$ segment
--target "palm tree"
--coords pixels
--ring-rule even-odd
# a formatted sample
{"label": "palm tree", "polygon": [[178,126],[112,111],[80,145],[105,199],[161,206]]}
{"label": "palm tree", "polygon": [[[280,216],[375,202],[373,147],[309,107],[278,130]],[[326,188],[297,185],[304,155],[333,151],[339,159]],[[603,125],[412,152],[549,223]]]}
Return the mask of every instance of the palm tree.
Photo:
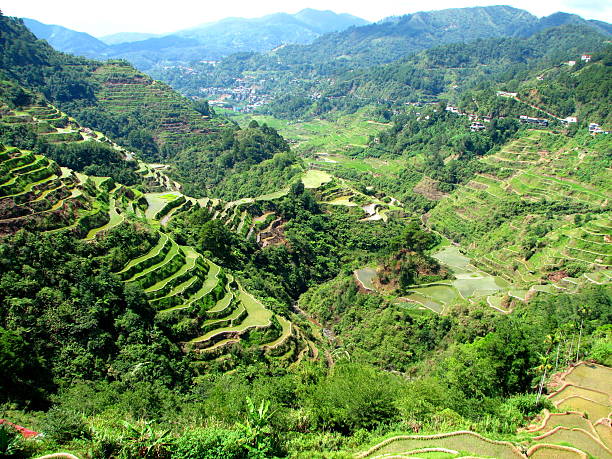
{"label": "palm tree", "polygon": [[538,404],[541,398],[543,390],[545,380],[547,375],[547,371],[551,368],[549,361],[549,355],[538,354],[540,362],[540,366],[536,367],[536,371],[542,375],[540,381],[538,389],[538,394],[536,400],[536,405]]}
{"label": "palm tree", "polygon": [[583,306],[578,309],[578,314],[580,318],[580,325],[578,342],[576,352],[576,361],[578,361],[579,357],[581,341],[582,332],[583,328],[584,320],[587,316],[589,311],[587,306]]}
{"label": "palm tree", "polygon": [[543,354],[538,354],[540,365],[536,368],[536,372],[542,374],[540,381],[538,389],[538,393],[536,401],[536,405],[538,404],[541,398],[543,390],[546,377],[548,372],[552,367],[550,362],[551,358],[550,353],[555,341],[555,337],[551,335],[547,335],[545,338],[544,343],[546,347],[546,352]]}

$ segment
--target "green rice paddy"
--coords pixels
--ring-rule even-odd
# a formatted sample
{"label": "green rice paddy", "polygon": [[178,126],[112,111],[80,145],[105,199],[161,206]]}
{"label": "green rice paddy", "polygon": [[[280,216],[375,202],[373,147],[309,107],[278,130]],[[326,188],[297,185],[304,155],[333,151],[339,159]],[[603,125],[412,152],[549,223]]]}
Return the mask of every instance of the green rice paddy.
{"label": "green rice paddy", "polygon": [[302,178],[303,183],[305,188],[312,189],[318,188],[322,185],[331,181],[332,177],[328,172],[323,171],[311,169],[306,172]]}

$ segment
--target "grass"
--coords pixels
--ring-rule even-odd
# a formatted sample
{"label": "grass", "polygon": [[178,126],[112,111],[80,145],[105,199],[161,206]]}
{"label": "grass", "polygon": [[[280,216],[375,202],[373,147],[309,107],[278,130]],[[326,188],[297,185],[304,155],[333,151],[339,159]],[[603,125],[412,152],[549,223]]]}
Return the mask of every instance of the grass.
{"label": "grass", "polygon": [[171,244],[171,248],[166,255],[163,260],[158,263],[151,266],[140,272],[135,273],[134,276],[125,281],[127,282],[135,282],[145,278],[149,274],[167,265],[169,265],[176,256],[180,256],[180,249],[178,245],[172,240],[170,240]]}
{"label": "grass", "polygon": [[530,450],[529,457],[531,459],[586,459],[585,455],[575,449],[557,445],[552,445],[540,444]]}
{"label": "grass", "polygon": [[444,312],[445,306],[444,304],[434,300],[419,293],[415,291],[409,291],[405,297],[409,301],[417,303],[426,308],[438,314],[442,314]]}
{"label": "grass", "polygon": [[196,286],[201,278],[197,275],[193,275],[178,285],[175,286],[166,296],[160,297],[155,298],[150,301],[153,303],[159,303],[171,298],[178,298],[182,296],[186,291],[192,289],[195,284]]}
{"label": "grass", "polygon": [[[585,143],[556,134],[538,131],[530,131],[505,146],[499,152],[480,160],[490,166],[486,174],[476,174],[466,186],[460,186],[448,196],[442,198],[429,214],[428,226],[445,236],[469,248],[469,254],[479,266],[515,285],[514,291],[529,290],[536,286],[540,292],[555,293],[560,290],[541,288],[541,284],[552,285],[556,284],[566,290],[575,291],[584,283],[594,280],[607,284],[607,279],[582,278],[563,282],[549,280],[549,274],[555,270],[561,272],[567,267],[577,262],[585,263],[590,271],[612,266],[612,254],[609,243],[603,239],[603,234],[609,234],[611,228],[591,222],[585,223],[579,217],[575,222],[572,214],[561,217],[540,212],[520,214],[508,219],[492,218],[501,206],[510,201],[535,203],[546,199],[564,201],[576,207],[579,214],[595,213],[597,221],[610,219],[603,206],[610,194],[605,191],[612,189],[612,183],[609,172],[601,165],[607,153],[592,139]],[[532,254],[525,256],[524,241],[534,237],[530,230],[539,227],[547,230],[540,231]],[[448,265],[457,266],[454,261],[444,260]],[[521,291],[516,297],[525,298]],[[507,176],[505,170],[510,170],[512,174]],[[589,211],[578,208],[588,206]]]}
{"label": "grass", "polygon": [[[592,400],[599,403],[610,404],[610,395],[587,388],[573,385],[566,385],[560,390],[548,397],[553,403],[558,402],[569,397],[578,396]],[[610,410],[612,411],[612,406]]]}
{"label": "grass", "polygon": [[234,296],[232,292],[231,291],[227,291],[223,298],[222,298],[211,308],[206,312],[209,313],[220,313],[226,310],[230,305]]}
{"label": "grass", "polygon": [[328,172],[323,171],[311,169],[306,172],[302,178],[303,183],[305,188],[314,189],[318,188],[322,185],[331,181],[332,177]]}
{"label": "grass", "polygon": [[292,328],[291,324],[288,320],[281,316],[275,316],[279,322],[281,326],[281,333],[279,337],[275,340],[269,343],[263,345],[264,349],[269,350],[274,349],[278,347],[284,343],[290,337],[292,333]]}
{"label": "grass", "polygon": [[450,304],[459,299],[458,293],[457,289],[450,286],[440,285],[434,285],[436,286],[431,286],[419,288],[415,288],[413,291],[425,297],[430,298],[437,302],[444,304]]}
{"label": "grass", "polygon": [[511,285],[500,277],[492,276],[480,271],[471,264],[471,260],[460,252],[457,246],[443,244],[431,255],[442,264],[448,267],[456,279],[442,281],[433,285],[415,286],[410,288],[405,298],[410,301],[415,302],[439,314],[443,313],[447,305],[454,304],[473,298],[480,298],[485,297],[490,306],[501,312],[507,312],[501,309],[501,298],[490,295],[506,292]]}
{"label": "grass", "polygon": [[143,255],[130,261],[118,274],[125,273],[133,267],[148,259],[156,256],[163,250],[165,245],[169,242],[169,237],[163,233],[159,233],[159,238],[157,244],[150,251]]}
{"label": "grass", "polygon": [[603,367],[598,365],[584,363],[573,368],[571,372],[565,377],[565,381],[572,384],[611,394],[612,394],[612,368]]}
{"label": "grass", "polygon": [[592,456],[598,458],[608,458],[612,457],[612,452],[599,442],[591,435],[581,429],[568,429],[564,427],[558,427],[541,436],[533,438],[536,440],[546,443],[562,445],[571,445]]}
{"label": "grass", "polygon": [[362,147],[367,145],[369,138],[388,128],[388,124],[373,121],[367,109],[360,110],[353,114],[343,115],[331,120],[317,119],[306,121],[291,121],[278,119],[268,115],[251,115],[239,114],[230,110],[218,110],[227,116],[236,120],[242,125],[246,125],[253,119],[260,123],[264,123],[276,129],[286,138],[296,142],[298,151],[321,151],[342,153],[353,147]]}
{"label": "grass", "polygon": [[250,328],[259,327],[265,327],[269,326],[271,322],[272,312],[267,309],[251,295],[239,287],[239,299],[241,303],[247,311],[247,317],[241,323],[236,325],[212,330],[199,338],[195,338],[190,342],[197,343],[201,343],[207,341],[216,336],[223,334],[235,333],[239,334]]}
{"label": "grass", "polygon": [[152,220],[155,216],[167,203],[179,198],[179,194],[163,192],[158,193],[150,193],[144,194],[148,204],[147,209],[145,213],[146,218]]}
{"label": "grass", "polygon": [[534,430],[533,433],[539,436],[552,430],[555,428],[560,426],[568,428],[579,428],[592,433],[593,428],[591,422],[579,414],[571,413],[551,413],[546,419],[543,425],[538,427],[538,430]]}
{"label": "grass", "polygon": [[370,458],[379,457],[386,455],[399,455],[411,451],[427,448],[442,448],[464,452],[481,457],[494,457],[500,459],[507,459],[524,458],[521,452],[509,442],[494,442],[472,432],[463,431],[446,434],[427,436],[402,436],[389,439],[372,448],[368,453],[357,456]]}
{"label": "grass", "polygon": [[178,279],[185,274],[194,270],[197,260],[200,256],[195,250],[187,246],[182,247],[186,256],[184,264],[175,272],[168,277],[162,279],[153,285],[144,290],[147,295],[152,296],[158,296],[157,294],[165,289],[167,285],[171,283],[176,279]]}
{"label": "grass", "polygon": [[454,246],[448,246],[431,256],[436,259],[441,263],[451,268],[456,273],[468,273],[473,271],[473,268],[470,263],[470,259],[461,253],[458,247]]}
{"label": "grass", "polygon": [[109,205],[110,206],[109,215],[110,219],[106,224],[98,228],[90,230],[85,239],[86,240],[93,240],[98,234],[102,232],[107,231],[115,227],[124,221],[124,216],[118,213],[115,204],[115,199],[111,197]]}
{"label": "grass", "polygon": [[568,411],[576,411],[584,413],[588,415],[589,419],[596,420],[607,417],[612,412],[612,408],[609,403],[604,404],[587,399],[580,396],[572,396],[557,403],[556,405],[558,409]]}
{"label": "grass", "polygon": [[209,260],[206,260],[209,265],[208,275],[202,286],[186,303],[166,309],[160,312],[171,312],[173,311],[187,309],[211,292],[217,285],[219,280],[218,276],[220,272],[220,267]]}

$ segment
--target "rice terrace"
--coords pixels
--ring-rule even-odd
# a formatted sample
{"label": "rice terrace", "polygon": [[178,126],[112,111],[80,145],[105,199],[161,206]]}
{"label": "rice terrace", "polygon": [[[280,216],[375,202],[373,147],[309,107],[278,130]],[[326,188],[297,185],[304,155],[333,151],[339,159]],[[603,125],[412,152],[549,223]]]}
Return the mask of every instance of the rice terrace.
{"label": "rice terrace", "polygon": [[[612,459],[612,29],[604,9],[564,5],[567,10],[540,17],[512,5],[445,7],[434,3],[427,12],[388,2],[360,5],[363,16],[314,9],[304,0],[279,11],[270,2],[214,4],[178,2],[147,10],[142,2],[109,2],[101,9],[85,0],[79,9],[5,0],[0,19],[0,457],[91,459],[324,459],[389,458]],[[331,1],[328,8],[358,9]],[[545,3],[533,9],[547,13]]]}

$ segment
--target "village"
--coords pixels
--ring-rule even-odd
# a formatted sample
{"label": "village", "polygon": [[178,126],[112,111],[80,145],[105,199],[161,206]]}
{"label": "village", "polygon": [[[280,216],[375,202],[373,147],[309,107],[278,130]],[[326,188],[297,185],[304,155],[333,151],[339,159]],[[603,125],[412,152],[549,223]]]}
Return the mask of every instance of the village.
{"label": "village", "polygon": [[249,113],[254,111],[271,101],[271,96],[267,93],[265,93],[261,90],[268,79],[262,78],[258,79],[252,75],[247,75],[242,78],[235,79],[236,86],[227,88],[211,87],[202,87],[200,90],[205,98],[209,99],[209,104],[213,106],[231,109],[233,111]]}

